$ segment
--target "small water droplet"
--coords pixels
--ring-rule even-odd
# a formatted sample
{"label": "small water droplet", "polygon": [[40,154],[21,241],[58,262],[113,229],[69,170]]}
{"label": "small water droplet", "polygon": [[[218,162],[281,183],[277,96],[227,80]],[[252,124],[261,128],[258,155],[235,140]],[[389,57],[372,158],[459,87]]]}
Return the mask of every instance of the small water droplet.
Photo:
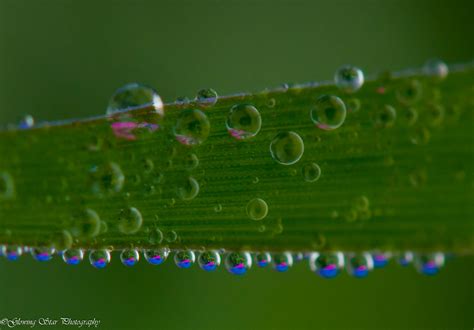
{"label": "small water droplet", "polygon": [[247,210],[247,215],[253,220],[261,220],[265,218],[267,216],[268,212],[268,206],[266,202],[262,199],[258,198],[255,198],[248,202],[246,210]]}
{"label": "small water droplet", "polygon": [[416,109],[412,108],[408,108],[403,112],[403,116],[402,119],[404,119],[407,124],[407,125],[411,126],[415,124],[417,122],[418,118],[418,112]]}
{"label": "small water droplet", "polygon": [[31,249],[31,254],[35,260],[42,262],[51,260],[55,252],[55,248],[45,247],[36,247]]}
{"label": "small water droplet", "polygon": [[231,273],[235,275],[242,275],[246,274],[249,269],[251,268],[252,264],[252,259],[250,253],[246,252],[231,252],[226,256],[225,263],[226,269]]}
{"label": "small water droplet", "polygon": [[293,132],[281,132],[275,136],[270,145],[270,152],[273,159],[277,162],[283,165],[290,165],[295,163],[299,161],[302,156],[304,152],[304,143],[301,137],[297,133]]}
{"label": "small water droplet", "polygon": [[192,170],[196,168],[199,164],[199,160],[197,156],[193,153],[188,155],[187,154],[185,161],[185,166],[187,170]]}
{"label": "small water droplet", "polygon": [[357,278],[363,278],[367,277],[369,273],[373,268],[373,261],[372,256],[368,253],[363,253],[361,254],[350,254],[347,258],[346,271],[351,275]]}
{"label": "small water droplet", "polygon": [[347,112],[354,113],[359,111],[360,109],[361,103],[359,99],[355,98],[351,98],[347,100],[346,104],[347,110]]}
{"label": "small water droplet", "polygon": [[375,252],[377,253],[372,253],[372,256],[374,268],[382,268],[386,266],[390,260],[391,254],[387,252],[383,253],[384,252]]}
{"label": "small water droplet", "polygon": [[415,258],[415,266],[417,270],[421,273],[425,275],[430,275],[428,276],[436,275],[439,271],[445,264],[445,257],[443,253],[429,253],[431,254],[417,255]]}
{"label": "small water droplet", "polygon": [[274,108],[276,104],[276,100],[273,98],[269,98],[266,103],[266,106],[269,108]]}
{"label": "small water droplet", "polygon": [[146,250],[144,253],[145,258],[147,262],[153,265],[160,265],[164,263],[168,257],[170,252],[169,248],[165,247],[163,248]]}
{"label": "small water droplet", "polygon": [[198,91],[196,98],[197,102],[204,106],[210,106],[215,105],[218,99],[218,95],[216,91],[214,89],[210,88],[205,88],[207,89],[202,89]]}
{"label": "small water droplet", "polygon": [[176,241],[178,236],[176,232],[177,231],[172,230],[165,233],[165,240],[169,243],[175,242]]}
{"label": "small water droplet", "polygon": [[14,261],[18,260],[21,256],[23,252],[23,250],[21,246],[9,245],[7,246],[2,246],[1,248],[0,255],[2,255],[6,257],[9,261]]}
{"label": "small water droplet", "polygon": [[202,111],[195,109],[189,109],[187,110],[183,110],[179,115],[175,126],[174,127],[174,133],[177,140],[182,144],[191,146],[196,145],[202,144],[207,138],[210,132],[210,123],[206,115]]}
{"label": "small water droplet", "polygon": [[124,185],[125,177],[119,165],[113,162],[108,163],[101,166],[95,166],[91,168],[90,172],[92,180],[92,191],[97,194],[110,193],[116,193],[121,191]]}
{"label": "small water droplet", "polygon": [[266,267],[271,263],[272,259],[270,253],[266,252],[260,252],[255,255],[255,260],[258,266],[262,268]]}
{"label": "small water droplet", "polygon": [[129,266],[130,267],[136,265],[138,262],[140,257],[138,251],[135,249],[126,249],[121,252],[120,257],[121,261],[125,266]]}
{"label": "small water droplet", "polygon": [[19,128],[22,129],[28,129],[33,127],[35,123],[33,116],[29,115],[25,115],[22,119],[19,124]]}
{"label": "small water droplet", "polygon": [[353,204],[354,208],[359,211],[364,211],[368,210],[370,206],[370,202],[368,198],[364,195],[360,196],[359,196],[354,199]]}
{"label": "small water droplet", "polygon": [[58,251],[64,250],[70,248],[72,244],[73,239],[71,234],[68,230],[64,230],[57,233],[55,234],[53,238],[53,247]]}
{"label": "small water droplet", "polygon": [[306,182],[313,182],[317,181],[320,177],[321,173],[321,170],[318,164],[314,163],[307,163],[302,167],[302,171],[303,177]]}
{"label": "small water droplet", "polygon": [[385,105],[378,113],[376,118],[376,122],[377,126],[382,127],[391,127],[395,124],[396,118],[396,112],[395,108],[389,105]]}
{"label": "small water droplet", "polygon": [[223,208],[221,204],[218,204],[214,206],[214,211],[217,213],[221,212]]}
{"label": "small water droplet", "polygon": [[160,229],[155,227],[150,230],[148,240],[150,244],[154,245],[161,244],[163,240],[163,234]]}
{"label": "small water droplet", "polygon": [[181,186],[178,189],[178,195],[181,199],[186,200],[191,200],[195,198],[198,194],[200,189],[198,181],[192,177],[188,177],[183,181]]}
{"label": "small water droplet", "polygon": [[139,231],[142,225],[143,221],[142,215],[139,210],[133,207],[129,207],[129,208],[121,210],[118,223],[118,227],[121,232],[125,234],[133,234]]}
{"label": "small water droplet", "polygon": [[189,250],[180,250],[182,251],[177,251],[174,256],[174,260],[177,266],[180,268],[186,269],[191,267],[194,264],[195,260],[195,255],[193,251]]}
{"label": "small water droplet", "polygon": [[96,268],[101,269],[105,268],[110,262],[111,260],[111,256],[110,252],[106,249],[100,249],[98,250],[91,250],[89,254],[89,260],[92,266]]}
{"label": "small water droplet", "polygon": [[330,279],[336,277],[344,266],[344,258],[342,252],[335,252],[333,253],[326,253],[322,254],[318,253],[313,253],[310,257],[309,264],[311,270],[319,275],[324,278]]}
{"label": "small water droplet", "polygon": [[402,266],[406,267],[407,266],[413,261],[414,257],[413,253],[408,251],[409,252],[404,252],[399,255],[398,258],[398,263]]}
{"label": "small water droplet", "polygon": [[0,200],[5,200],[14,198],[15,194],[15,187],[13,178],[8,172],[0,171]]}
{"label": "small water droplet", "polygon": [[242,140],[250,138],[256,136],[260,130],[261,126],[261,117],[259,112],[253,105],[247,104],[239,104],[235,105],[231,108],[227,117],[226,124],[227,129],[230,135],[237,139]]}
{"label": "small water droplet", "polygon": [[84,255],[84,253],[82,249],[68,249],[63,251],[62,252],[62,258],[65,263],[71,265],[77,265],[81,262],[82,262]]}
{"label": "small water droplet", "polygon": [[430,131],[425,127],[417,127],[412,133],[410,140],[413,144],[418,145],[424,145],[428,143],[430,141],[431,135]]}
{"label": "small water droplet", "polygon": [[428,106],[427,110],[428,121],[429,125],[434,126],[439,126],[443,121],[445,116],[445,112],[444,107],[438,104],[432,104]]}
{"label": "small water droplet", "polygon": [[287,252],[282,252],[284,253],[277,253],[273,254],[272,259],[272,263],[275,270],[279,272],[285,272],[290,268],[292,267],[293,263],[293,257],[291,253]]}
{"label": "small water droplet", "polygon": [[148,107],[152,107],[156,113],[164,116],[163,103],[157,92],[152,88],[142,84],[136,83],[130,83],[116,90],[109,102],[106,113],[109,115],[130,110]]}
{"label": "small water droplet", "polygon": [[356,67],[348,65],[344,65],[336,71],[335,78],[335,82],[337,87],[346,92],[351,93],[355,92],[361,88],[364,82],[364,76],[362,70]]}
{"label": "small water droplet", "polygon": [[205,251],[199,255],[198,261],[200,268],[204,270],[209,272],[214,271],[220,266],[221,260],[220,254],[216,251]]}
{"label": "small water droplet", "polygon": [[396,94],[396,96],[399,102],[405,105],[409,105],[414,103],[419,100],[422,94],[422,87],[421,83],[417,80],[410,80],[402,85],[401,87],[397,89]]}
{"label": "small water droplet", "polygon": [[442,80],[446,78],[448,76],[449,70],[448,66],[442,61],[438,59],[429,59],[425,64],[423,68],[423,72],[427,75],[432,77],[436,79],[437,80]]}
{"label": "small water droplet", "polygon": [[344,123],[346,116],[346,107],[343,101],[339,98],[335,96],[331,95],[323,95],[317,99],[315,104],[313,108],[311,109],[310,114],[311,119],[316,126],[324,130],[333,130],[338,128]]}

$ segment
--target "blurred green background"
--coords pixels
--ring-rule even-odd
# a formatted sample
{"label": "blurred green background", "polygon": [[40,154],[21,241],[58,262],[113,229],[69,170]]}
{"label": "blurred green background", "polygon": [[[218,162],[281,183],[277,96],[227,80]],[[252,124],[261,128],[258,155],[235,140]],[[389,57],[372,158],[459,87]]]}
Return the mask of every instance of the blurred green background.
{"label": "blurred green background", "polygon": [[[329,1],[274,0],[256,1],[68,1],[0,0],[0,126],[16,122],[25,114],[32,114],[38,121],[90,116],[104,113],[108,99],[115,89],[128,82],[139,81],[155,87],[166,102],[181,96],[192,97],[201,87],[213,87],[221,94],[258,90],[285,82],[300,82],[331,79],[336,68],[347,63],[358,65],[368,74],[419,66],[428,58],[439,57],[450,63],[468,61],[473,58],[474,2],[453,0]],[[334,281],[325,281],[310,272],[306,264],[298,264],[286,275],[267,270],[255,270],[242,279],[221,271],[209,275],[196,267],[190,270],[177,270],[170,259],[163,267],[153,267],[143,262],[132,270],[122,266],[115,255],[108,269],[100,271],[85,263],[76,268],[67,266],[57,259],[47,264],[40,264],[27,257],[15,264],[0,259],[0,317],[51,317],[94,318],[102,320],[101,329],[282,329],[359,328],[388,329],[392,328],[469,329],[474,328],[474,257],[456,258],[435,278],[427,278],[417,274],[413,268],[404,269],[394,264],[372,274],[367,280],[356,280],[344,274]]]}

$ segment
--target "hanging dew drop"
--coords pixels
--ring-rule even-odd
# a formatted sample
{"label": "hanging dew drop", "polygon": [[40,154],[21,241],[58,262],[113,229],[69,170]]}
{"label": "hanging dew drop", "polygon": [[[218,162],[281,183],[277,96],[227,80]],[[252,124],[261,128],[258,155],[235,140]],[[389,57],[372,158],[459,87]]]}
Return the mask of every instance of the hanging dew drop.
{"label": "hanging dew drop", "polygon": [[164,263],[168,257],[170,252],[169,248],[163,248],[146,250],[144,253],[145,258],[147,262],[153,265],[160,265]]}
{"label": "hanging dew drop", "polygon": [[68,249],[63,251],[62,252],[62,258],[65,263],[69,265],[77,265],[81,262],[82,262],[84,255],[84,253],[82,249]]}
{"label": "hanging dew drop", "polygon": [[363,278],[367,277],[369,273],[373,268],[373,261],[372,256],[368,253],[363,253],[361,254],[351,254],[347,256],[346,269],[349,274],[356,278]]}
{"label": "hanging dew drop", "polygon": [[23,253],[23,250],[21,246],[9,245],[7,246],[2,246],[1,249],[0,255],[2,255],[6,257],[9,261],[15,261],[19,259]]}
{"label": "hanging dew drop", "polygon": [[109,251],[105,249],[102,249],[98,250],[94,250],[90,251],[89,256],[89,260],[92,266],[99,269],[103,269],[104,268],[110,263],[111,259],[111,255]]}
{"label": "hanging dew drop", "polygon": [[198,261],[200,268],[204,270],[209,272],[214,271],[220,266],[221,260],[220,254],[216,251],[205,251],[199,255]]}
{"label": "hanging dew drop", "polygon": [[20,120],[19,127],[21,129],[29,129],[33,127],[35,123],[33,116],[29,115],[25,115],[21,121]]}
{"label": "hanging dew drop", "polygon": [[438,59],[429,59],[425,64],[423,68],[423,72],[427,75],[432,77],[436,79],[437,80],[443,80],[448,76],[449,70],[448,66],[442,61]]}
{"label": "hanging dew drop", "polygon": [[414,259],[414,257],[413,253],[408,251],[409,252],[404,252],[399,255],[398,258],[398,262],[401,266],[405,267],[412,263]]}
{"label": "hanging dew drop", "polygon": [[270,152],[273,159],[280,164],[285,165],[290,165],[294,164],[299,161],[302,156],[304,152],[304,143],[301,137],[297,133],[293,132],[281,132],[275,136],[270,145]]}
{"label": "hanging dew drop", "polygon": [[322,254],[318,253],[313,253],[310,257],[309,261],[310,269],[322,277],[328,279],[335,278],[339,274],[341,270],[344,266],[344,255],[340,252],[336,252],[332,253],[326,253]]}
{"label": "hanging dew drop", "polygon": [[191,267],[195,262],[195,255],[193,251],[189,250],[180,250],[175,253],[174,260],[176,265],[180,268],[187,269]]}
{"label": "hanging dew drop", "polygon": [[137,264],[140,258],[138,251],[135,249],[126,249],[121,252],[120,257],[121,261],[124,265],[129,267],[133,266]]}
{"label": "hanging dew drop", "polygon": [[262,121],[261,116],[259,112],[253,105],[247,104],[239,104],[233,106],[230,110],[226,122],[226,126],[228,131],[231,136],[239,140],[244,140],[256,136],[260,130]]}
{"label": "hanging dew drop", "polygon": [[174,134],[177,140],[181,143],[185,145],[192,146],[202,144],[207,138],[210,132],[210,123],[206,115],[202,111],[195,109],[189,109],[187,110],[183,110],[179,115],[175,126],[174,127]]}
{"label": "hanging dew drop", "polygon": [[364,82],[364,76],[363,72],[359,68],[349,65],[345,65],[337,70],[334,78],[336,86],[345,92],[350,93],[355,92],[361,88]]}
{"label": "hanging dew drop", "polygon": [[257,264],[260,268],[264,268],[268,266],[271,263],[272,259],[271,254],[267,252],[261,252],[256,254],[255,255],[255,260]]}
{"label": "hanging dew drop", "polygon": [[215,90],[211,88],[206,88],[208,89],[203,89],[199,90],[196,97],[196,101],[200,104],[204,106],[212,106],[216,104],[218,99],[218,95],[216,91]]}
{"label": "hanging dew drop", "polygon": [[249,269],[251,268],[252,264],[252,259],[250,253],[246,252],[232,252],[226,255],[225,264],[227,270],[231,273],[235,275],[242,275],[246,274]]}
{"label": "hanging dew drop", "polygon": [[417,270],[422,274],[430,276],[436,275],[445,264],[445,257],[443,253],[431,253],[429,254],[420,255],[416,256],[414,264]]}
{"label": "hanging dew drop", "polygon": [[292,267],[293,263],[293,258],[292,254],[288,252],[283,252],[285,253],[279,253],[273,254],[272,259],[273,268],[277,271],[280,272],[285,272],[290,268]]}
{"label": "hanging dew drop", "polygon": [[315,104],[310,112],[310,116],[313,123],[319,128],[325,130],[333,130],[338,128],[344,123],[346,116],[346,107],[343,101],[339,98],[335,96],[331,95],[323,95],[317,99]]}
{"label": "hanging dew drop", "polygon": [[108,107],[106,113],[109,115],[130,110],[150,107],[157,113],[164,116],[163,103],[157,92],[152,88],[142,84],[136,83],[130,83],[118,89],[113,95],[109,101]]}
{"label": "hanging dew drop", "polygon": [[268,206],[266,202],[262,199],[258,198],[255,198],[248,202],[246,210],[247,210],[247,215],[253,220],[261,220],[263,219],[267,216],[268,212]]}
{"label": "hanging dew drop", "polygon": [[377,253],[372,253],[374,268],[382,268],[386,266],[390,260],[391,254],[387,252],[384,253],[380,252],[375,252]]}
{"label": "hanging dew drop", "polygon": [[54,248],[46,247],[36,247],[31,249],[31,254],[35,260],[42,262],[48,261],[52,259],[54,252],[55,254],[55,250]]}

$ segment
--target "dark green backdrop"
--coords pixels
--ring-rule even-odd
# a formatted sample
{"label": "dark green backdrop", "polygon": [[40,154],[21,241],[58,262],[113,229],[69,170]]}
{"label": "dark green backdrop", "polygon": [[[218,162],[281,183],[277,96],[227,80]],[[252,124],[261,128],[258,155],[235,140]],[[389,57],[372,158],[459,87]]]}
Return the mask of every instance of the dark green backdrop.
{"label": "dark green backdrop", "polygon": [[[200,87],[213,87],[221,94],[261,89],[282,83],[332,79],[335,68],[346,63],[356,64],[369,73],[420,66],[427,58],[437,56],[449,62],[461,62],[473,59],[474,1],[395,0],[389,1],[305,1],[297,0],[235,1],[104,1],[0,0],[0,125],[16,122],[25,113],[33,114],[38,121],[98,115],[104,112],[109,97],[115,88],[134,80],[155,86],[166,102],[180,96],[192,97]],[[473,285],[474,257],[454,259],[438,277],[427,278],[417,274],[412,268],[402,269],[393,264],[363,280],[355,280],[346,275],[332,281],[325,281],[310,273],[305,264],[299,264],[286,274],[256,270],[240,279],[222,271],[210,275],[197,269],[179,270],[169,261],[165,266],[156,268],[143,263],[127,270],[116,258],[108,269],[99,272],[86,263],[74,269],[57,260],[42,265],[27,257],[15,264],[0,259],[0,317],[50,317],[97,318],[102,320],[101,329],[230,329],[403,328],[474,329],[474,290]]]}

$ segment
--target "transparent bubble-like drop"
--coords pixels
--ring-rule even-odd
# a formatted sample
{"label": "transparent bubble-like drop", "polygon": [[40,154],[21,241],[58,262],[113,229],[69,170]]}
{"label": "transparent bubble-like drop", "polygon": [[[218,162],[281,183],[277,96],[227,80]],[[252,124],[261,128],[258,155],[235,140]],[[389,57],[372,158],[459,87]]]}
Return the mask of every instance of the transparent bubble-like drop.
{"label": "transparent bubble-like drop", "polygon": [[344,255],[340,252],[335,252],[333,253],[326,253],[322,254],[318,253],[313,253],[310,257],[309,264],[311,270],[319,275],[324,278],[330,279],[336,277],[344,266]]}
{"label": "transparent bubble-like drop", "polygon": [[149,233],[148,238],[149,243],[154,245],[159,244],[162,242],[164,237],[162,231],[158,228],[154,227],[156,228],[152,228]]}
{"label": "transparent bubble-like drop", "polygon": [[186,200],[191,200],[195,198],[198,195],[199,191],[199,184],[197,180],[192,177],[188,177],[188,178],[184,180],[182,184],[178,189],[178,195],[181,199]]}
{"label": "transparent bubble-like drop", "polygon": [[313,182],[317,181],[320,177],[321,173],[321,170],[318,164],[314,163],[306,163],[302,168],[302,173],[303,177],[306,182]]}
{"label": "transparent bubble-like drop", "polygon": [[388,128],[386,127],[391,127],[395,124],[396,118],[396,112],[395,108],[389,105],[385,105],[378,113],[376,118],[376,122],[377,126]]}
{"label": "transparent bubble-like drop", "polygon": [[160,265],[164,263],[168,257],[170,252],[169,248],[164,247],[164,248],[146,250],[144,253],[145,258],[147,262],[153,265]]}
{"label": "transparent bubble-like drop", "polygon": [[302,156],[304,152],[304,143],[301,137],[297,133],[293,132],[281,132],[275,136],[270,145],[270,152],[273,159],[280,164],[285,165],[289,165],[294,164],[299,161]]}
{"label": "transparent bubble-like drop", "polygon": [[137,83],[130,83],[116,90],[115,92],[109,101],[108,107],[106,113],[110,115],[120,112],[147,107],[151,107],[157,113],[164,116],[163,103],[157,92],[152,87]]}
{"label": "transparent bubble-like drop", "polygon": [[430,276],[436,275],[445,264],[445,255],[442,253],[431,253],[429,254],[419,255],[415,257],[414,263],[417,270],[422,274]]}
{"label": "transparent bubble-like drop", "polygon": [[175,127],[174,125],[174,134],[177,140],[182,144],[190,146],[202,144],[207,138],[210,132],[210,123],[205,113],[199,110],[195,109],[190,109],[184,110],[179,114]]}
{"label": "transparent bubble-like drop", "polygon": [[316,126],[321,129],[326,130],[333,130],[338,128],[344,123],[346,116],[346,107],[343,101],[339,98],[335,96],[331,95],[323,95],[317,99],[315,104],[313,108],[311,109],[310,114],[311,119]]}
{"label": "transparent bubble-like drop", "polygon": [[246,274],[249,269],[251,268],[252,264],[252,260],[251,256],[249,252],[232,252],[226,255],[225,261],[225,265],[227,270],[231,273],[235,275],[242,275]]}
{"label": "transparent bubble-like drop", "polygon": [[231,136],[239,140],[244,140],[256,136],[260,130],[262,121],[261,116],[259,112],[253,105],[247,104],[237,104],[231,108],[227,117],[226,124],[227,129]]}
{"label": "transparent bubble-like drop", "polygon": [[422,87],[421,83],[417,80],[411,80],[401,86],[396,92],[396,96],[399,102],[405,105],[409,105],[414,103],[419,100],[422,94]]}
{"label": "transparent bubble-like drop", "polygon": [[142,225],[143,221],[142,215],[139,210],[133,207],[131,207],[122,210],[119,216],[119,222],[118,227],[121,232],[125,234],[133,234],[139,231]]}
{"label": "transparent bubble-like drop", "polygon": [[101,227],[101,220],[98,214],[94,210],[90,209],[86,209],[81,212],[73,218],[73,226],[71,232],[74,236],[79,237],[92,238],[96,236],[100,233]]}
{"label": "transparent bubble-like drop", "polygon": [[346,104],[347,112],[354,113],[359,111],[361,106],[361,103],[359,99],[355,98],[351,98],[347,100]]}
{"label": "transparent bubble-like drop", "polygon": [[374,268],[382,268],[386,266],[390,260],[391,254],[387,252],[383,253],[384,252],[375,252],[377,253],[372,253]]}
{"label": "transparent bubble-like drop", "polygon": [[427,75],[432,77],[438,80],[442,80],[446,78],[447,77],[449,73],[449,69],[447,65],[442,60],[436,59],[429,59],[425,64],[423,68],[423,72]]}
{"label": "transparent bubble-like drop", "polygon": [[180,268],[186,269],[189,268],[194,264],[195,260],[195,255],[193,251],[189,250],[182,250],[176,252],[174,258],[175,264]]}
{"label": "transparent bubble-like drop", "polygon": [[218,99],[218,95],[216,91],[215,90],[211,88],[206,88],[208,89],[203,89],[199,90],[196,97],[196,101],[202,105],[205,106],[211,106],[216,104]]}
{"label": "transparent bubble-like drop", "polygon": [[364,253],[360,254],[351,254],[347,257],[346,268],[347,272],[351,275],[357,278],[363,278],[367,277],[369,273],[373,268],[373,260],[372,256],[368,253]]}
{"label": "transparent bubble-like drop", "polygon": [[198,167],[199,163],[199,158],[195,155],[197,154],[192,153],[192,154],[187,155],[185,161],[185,166],[187,170],[192,170]]}
{"label": "transparent bubble-like drop", "polygon": [[113,162],[110,162],[100,166],[93,166],[90,171],[92,182],[92,191],[97,194],[106,194],[117,193],[121,191],[124,185],[125,177],[119,165]]}
{"label": "transparent bubble-like drop", "polygon": [[202,253],[198,256],[198,261],[200,268],[204,270],[209,272],[214,271],[220,266],[221,260],[220,254],[216,251],[206,251]]}
{"label": "transparent bubble-like drop", "polygon": [[110,263],[111,259],[111,255],[109,251],[105,249],[102,249],[98,250],[94,250],[90,251],[89,256],[89,260],[92,266],[99,269],[103,269],[104,268]]}
{"label": "transparent bubble-like drop", "polygon": [[280,272],[285,272],[290,268],[292,267],[293,263],[293,257],[291,253],[287,252],[282,252],[284,253],[277,253],[273,254],[272,259],[273,268],[277,271]]}
{"label": "transparent bubble-like drop", "polygon": [[355,92],[361,88],[364,82],[364,75],[361,69],[349,65],[345,65],[338,69],[335,74],[335,83],[337,87],[346,92],[351,93]]}
{"label": "transparent bubble-like drop", "polygon": [[31,249],[31,254],[35,260],[42,262],[48,261],[52,259],[54,252],[55,254],[55,250],[54,248],[46,247],[36,247]]}
{"label": "transparent bubble-like drop", "polygon": [[5,200],[14,198],[15,194],[15,186],[13,178],[8,172],[0,171],[0,200],[4,199]]}
{"label": "transparent bubble-like drop", "polygon": [[22,119],[19,124],[19,128],[22,129],[28,129],[33,127],[35,123],[34,117],[30,115],[25,115]]}
{"label": "transparent bubble-like drop", "polygon": [[271,263],[272,259],[271,254],[267,252],[260,252],[255,255],[255,260],[258,266],[262,268],[266,267]]}
{"label": "transparent bubble-like drop", "polygon": [[23,250],[21,246],[9,245],[7,246],[2,246],[1,248],[0,255],[2,255],[6,257],[9,261],[15,261],[19,259],[23,253]]}
{"label": "transparent bubble-like drop", "polygon": [[407,251],[402,253],[398,256],[398,262],[401,266],[405,267],[412,263],[412,262],[414,259],[414,254],[411,252]]}
{"label": "transparent bubble-like drop", "polygon": [[65,263],[69,265],[77,265],[81,262],[82,262],[84,255],[84,253],[82,249],[68,249],[63,251],[62,252],[62,258]]}
{"label": "transparent bubble-like drop", "polygon": [[125,266],[129,266],[129,267],[133,266],[137,264],[140,258],[139,252],[135,249],[126,249],[121,252],[120,257],[121,261]]}
{"label": "transparent bubble-like drop", "polygon": [[248,202],[246,210],[249,217],[253,220],[261,220],[265,218],[267,216],[268,212],[268,206],[266,202],[262,199],[258,198],[255,198]]}

